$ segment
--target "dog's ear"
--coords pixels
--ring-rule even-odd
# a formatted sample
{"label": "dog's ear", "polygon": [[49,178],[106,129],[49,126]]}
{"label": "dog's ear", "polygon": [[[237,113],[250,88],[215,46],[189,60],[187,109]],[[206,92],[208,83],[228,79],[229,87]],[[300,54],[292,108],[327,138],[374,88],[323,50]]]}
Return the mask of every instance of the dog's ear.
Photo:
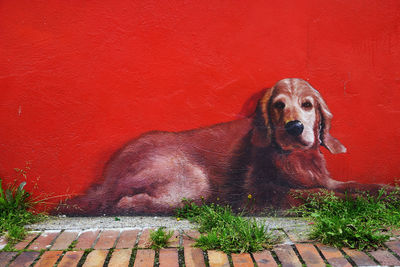
{"label": "dog's ear", "polygon": [[347,150],[345,146],[338,140],[332,136],[331,136],[329,132],[331,127],[331,120],[333,116],[329,109],[327,105],[319,93],[314,89],[316,93],[316,98],[319,105],[319,111],[321,115],[320,124],[320,131],[319,135],[320,141],[322,146],[326,147],[332,154],[345,153],[346,153]]}
{"label": "dog's ear", "polygon": [[266,90],[263,96],[259,101],[257,105],[256,112],[253,123],[254,128],[251,140],[255,146],[263,147],[268,146],[271,142],[271,128],[269,120],[269,115],[268,108],[270,101],[274,88],[266,89]]}

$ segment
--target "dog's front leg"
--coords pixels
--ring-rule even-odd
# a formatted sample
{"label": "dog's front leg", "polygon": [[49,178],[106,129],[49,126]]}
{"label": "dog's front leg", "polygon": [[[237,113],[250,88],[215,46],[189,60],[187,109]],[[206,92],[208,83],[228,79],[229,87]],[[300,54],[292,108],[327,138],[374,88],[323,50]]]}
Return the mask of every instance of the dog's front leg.
{"label": "dog's front leg", "polygon": [[354,181],[344,182],[336,181],[332,180],[331,184],[327,187],[327,189],[343,193],[347,192],[352,193],[356,193],[360,192],[365,191],[375,194],[376,193],[383,188],[387,191],[394,191],[395,187],[390,186],[382,184],[364,184],[358,183]]}

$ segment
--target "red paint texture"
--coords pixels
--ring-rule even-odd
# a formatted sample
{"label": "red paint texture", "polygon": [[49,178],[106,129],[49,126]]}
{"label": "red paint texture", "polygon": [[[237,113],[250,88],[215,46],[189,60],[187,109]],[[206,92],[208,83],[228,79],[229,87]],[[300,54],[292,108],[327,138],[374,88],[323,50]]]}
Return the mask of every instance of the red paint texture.
{"label": "red paint texture", "polygon": [[[37,183],[38,191],[57,194],[82,192],[91,184],[100,179],[104,165],[111,155],[127,141],[146,131],[154,129],[176,131],[232,120],[251,110],[245,103],[252,104],[251,96],[285,77],[299,77],[308,80],[323,96],[334,115],[331,132],[349,149],[347,154],[333,156],[323,149],[332,177],[337,180],[354,180],[367,183],[389,183],[400,177],[399,159],[400,147],[400,77],[400,2],[396,0],[316,1],[63,1],[30,1],[10,0],[0,2],[0,149],[0,171],[3,177],[12,177],[14,167],[24,167],[26,160],[31,162],[30,177],[40,177]],[[31,188],[37,180],[32,178],[28,182]]]}

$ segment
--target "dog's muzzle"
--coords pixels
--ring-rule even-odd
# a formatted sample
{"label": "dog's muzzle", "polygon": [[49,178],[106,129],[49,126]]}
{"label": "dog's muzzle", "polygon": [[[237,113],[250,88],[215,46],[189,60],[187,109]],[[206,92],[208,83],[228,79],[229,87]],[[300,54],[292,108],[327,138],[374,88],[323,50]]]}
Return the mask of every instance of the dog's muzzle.
{"label": "dog's muzzle", "polygon": [[286,129],[287,133],[293,136],[297,136],[301,135],[304,129],[304,125],[299,121],[297,120],[296,120],[288,122],[285,126],[285,131]]}

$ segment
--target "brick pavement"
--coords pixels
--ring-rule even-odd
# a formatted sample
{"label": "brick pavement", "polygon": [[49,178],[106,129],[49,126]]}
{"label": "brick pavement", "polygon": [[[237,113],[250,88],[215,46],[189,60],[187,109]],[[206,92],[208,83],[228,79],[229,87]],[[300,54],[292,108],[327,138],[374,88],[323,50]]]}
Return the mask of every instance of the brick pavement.
{"label": "brick pavement", "polygon": [[[68,230],[35,232],[27,236],[27,239],[14,246],[20,251],[0,251],[0,267],[5,266],[63,267],[72,266],[86,267],[105,266],[113,267],[134,266],[166,267],[183,266],[189,267],[198,266],[207,266],[211,267],[224,266],[232,266],[239,267],[256,266],[263,267],[324,266],[328,265],[344,267],[357,266],[400,266],[400,240],[396,239],[386,243],[384,248],[373,251],[358,251],[345,248],[339,249],[330,247],[311,241],[294,243],[287,239],[285,244],[276,245],[273,249],[252,253],[234,254],[228,255],[218,251],[203,251],[194,247],[190,236],[198,237],[199,233],[194,230],[182,231],[176,231],[170,240],[170,246],[157,252],[148,248],[149,244],[149,230],[115,229],[104,229],[100,230],[92,230],[74,231]],[[292,239],[297,240],[297,236]]]}

